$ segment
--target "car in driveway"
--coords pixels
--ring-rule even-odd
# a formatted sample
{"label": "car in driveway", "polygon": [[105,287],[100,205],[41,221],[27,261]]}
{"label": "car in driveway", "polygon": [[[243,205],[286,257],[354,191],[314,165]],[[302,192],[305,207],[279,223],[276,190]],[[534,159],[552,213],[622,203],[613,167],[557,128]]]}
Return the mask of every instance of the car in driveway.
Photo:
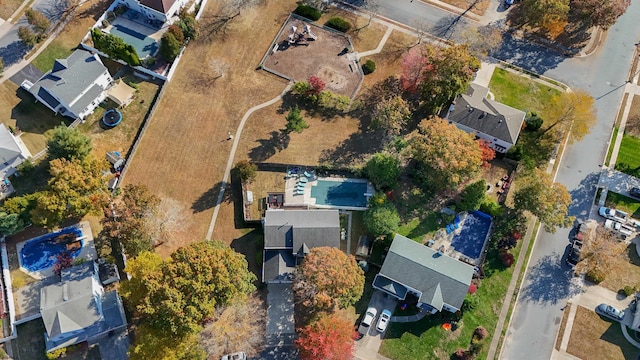
{"label": "car in driveway", "polygon": [[617,232],[624,239],[633,235],[635,231],[635,228],[610,219],[607,219],[604,224],[604,228]]}
{"label": "car in driveway", "polygon": [[630,189],[629,194],[632,197],[640,199],[640,188],[636,187],[634,187]]}
{"label": "car in driveway", "polygon": [[358,332],[363,335],[367,334],[377,315],[377,309],[373,307],[369,307],[366,311],[363,320],[362,320],[358,329]]}
{"label": "car in driveway", "polygon": [[377,330],[381,333],[383,333],[386,329],[390,321],[392,314],[390,310],[386,309],[382,311],[376,327]]}
{"label": "car in driveway", "polygon": [[222,360],[246,360],[247,358],[245,353],[243,352],[237,352],[235,353],[223,356],[221,359]]}
{"label": "car in driveway", "polygon": [[609,318],[616,321],[622,321],[624,317],[624,311],[619,310],[612,306],[604,303],[602,303],[595,308],[595,312],[602,316]]}

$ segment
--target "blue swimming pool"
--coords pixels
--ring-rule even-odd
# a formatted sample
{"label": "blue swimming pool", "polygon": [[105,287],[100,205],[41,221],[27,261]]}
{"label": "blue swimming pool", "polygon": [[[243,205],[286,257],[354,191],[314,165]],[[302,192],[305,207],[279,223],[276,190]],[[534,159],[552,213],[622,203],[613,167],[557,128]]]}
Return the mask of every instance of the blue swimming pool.
{"label": "blue swimming pool", "polygon": [[135,49],[140,59],[143,59],[148,56],[154,56],[158,49],[158,43],[153,39],[121,25],[113,25],[109,33],[115,36],[117,36],[123,39],[125,43],[132,45]]}
{"label": "blue swimming pool", "polygon": [[492,218],[488,215],[479,211],[472,211],[465,215],[459,225],[461,227],[460,232],[453,236],[451,244],[455,249],[457,251],[472,259],[476,259],[480,258],[482,251],[487,240],[491,224]]}
{"label": "blue swimming pool", "polygon": [[311,197],[316,199],[316,205],[320,205],[336,207],[348,207],[365,208],[367,204],[367,192],[368,186],[367,182],[354,179],[349,179],[337,181],[318,179],[317,184],[311,187]]}
{"label": "blue swimming pool", "polygon": [[31,239],[25,242],[20,252],[21,266],[27,270],[37,272],[55,265],[57,255],[63,252],[68,251],[72,258],[78,257],[82,249],[82,241],[79,246],[73,246],[76,239],[81,237],[82,233],[80,229],[76,227],[69,227],[53,233],[46,234],[36,238]]}

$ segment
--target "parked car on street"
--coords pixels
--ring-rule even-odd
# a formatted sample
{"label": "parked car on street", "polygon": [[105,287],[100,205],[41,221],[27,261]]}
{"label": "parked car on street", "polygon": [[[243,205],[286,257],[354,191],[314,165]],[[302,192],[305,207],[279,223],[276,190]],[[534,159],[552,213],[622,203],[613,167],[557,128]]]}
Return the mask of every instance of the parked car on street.
{"label": "parked car on street", "polygon": [[576,266],[576,265],[580,260],[580,250],[576,248],[572,245],[570,245],[570,247],[566,260],[567,264],[572,268]]}
{"label": "parked car on street", "polygon": [[235,353],[223,356],[221,359],[222,360],[246,360],[247,358],[245,353],[243,352],[237,352]]}
{"label": "parked car on street", "polygon": [[391,318],[392,314],[390,310],[386,309],[382,311],[376,327],[377,330],[382,333],[385,331]]}
{"label": "parked car on street", "polygon": [[610,305],[602,303],[595,308],[595,312],[599,314],[600,315],[604,316],[616,321],[622,321],[624,317],[624,311],[619,310]]}
{"label": "parked car on street", "polygon": [[640,199],[640,188],[636,187],[632,187],[629,192],[630,196]]}
{"label": "parked car on street", "polygon": [[600,207],[599,210],[599,214],[604,217],[621,223],[626,223],[629,218],[629,214],[625,212],[610,208],[604,207]]}
{"label": "parked car on street", "polygon": [[362,320],[358,329],[358,332],[364,335],[366,335],[368,332],[376,317],[377,313],[377,309],[373,307],[369,307],[366,311],[363,320]]}

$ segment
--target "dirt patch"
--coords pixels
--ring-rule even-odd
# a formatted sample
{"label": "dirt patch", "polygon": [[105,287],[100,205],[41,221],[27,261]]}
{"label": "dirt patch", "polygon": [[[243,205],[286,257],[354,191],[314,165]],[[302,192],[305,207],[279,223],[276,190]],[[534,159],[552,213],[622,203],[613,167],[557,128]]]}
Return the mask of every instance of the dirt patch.
{"label": "dirt patch", "polygon": [[640,257],[638,257],[636,250],[636,245],[632,244],[626,249],[626,251],[617,258],[612,266],[613,271],[609,271],[605,279],[600,285],[612,291],[617,292],[627,286],[635,287],[640,289]]}
{"label": "dirt patch", "polygon": [[567,352],[580,358],[586,360],[596,360],[635,359],[640,352],[624,338],[619,323],[604,320],[594,312],[588,309],[579,306],[576,313],[568,346]]}
{"label": "dirt patch", "polygon": [[314,74],[322,79],[329,90],[351,97],[355,95],[363,76],[354,57],[343,50],[352,48],[350,41],[344,34],[338,33],[298,19],[291,18],[283,25],[283,30],[275,41],[276,47],[272,48],[263,64],[265,69],[297,81],[305,80]]}
{"label": "dirt patch", "polygon": [[[625,133],[633,136],[640,137],[640,95],[634,95],[632,101],[625,128]],[[621,110],[622,111],[627,102],[623,102]]]}

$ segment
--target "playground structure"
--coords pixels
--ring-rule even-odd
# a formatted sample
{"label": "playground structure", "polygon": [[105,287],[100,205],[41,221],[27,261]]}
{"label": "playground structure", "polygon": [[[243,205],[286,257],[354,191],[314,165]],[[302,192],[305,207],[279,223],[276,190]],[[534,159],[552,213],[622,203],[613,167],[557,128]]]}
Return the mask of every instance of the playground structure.
{"label": "playground structure", "polygon": [[318,36],[314,33],[312,31],[309,25],[304,25],[304,29],[302,32],[298,32],[298,28],[293,24],[290,29],[290,33],[288,37],[287,42],[291,45],[299,45],[308,46],[310,41],[314,41],[318,39]]}

